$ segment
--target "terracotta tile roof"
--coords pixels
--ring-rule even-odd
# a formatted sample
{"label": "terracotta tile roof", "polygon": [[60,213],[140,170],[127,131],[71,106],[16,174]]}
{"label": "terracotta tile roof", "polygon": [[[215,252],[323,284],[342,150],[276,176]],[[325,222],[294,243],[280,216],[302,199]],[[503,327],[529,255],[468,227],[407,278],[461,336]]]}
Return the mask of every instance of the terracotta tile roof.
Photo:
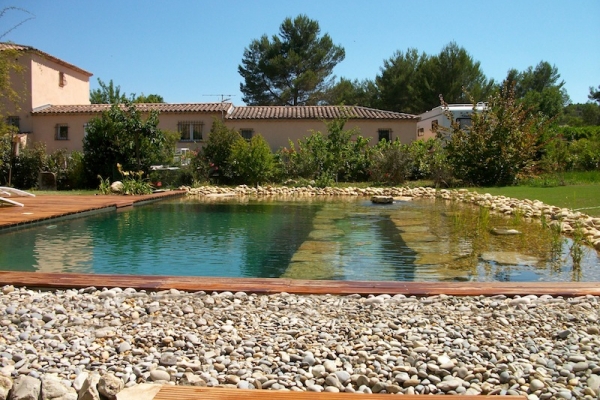
{"label": "terracotta tile roof", "polygon": [[244,107],[237,107],[225,118],[237,120],[266,119],[332,119],[341,117],[349,114],[351,119],[396,119],[417,120],[418,116],[410,114],[380,110],[358,106],[252,106],[246,106]]}
{"label": "terracotta tile roof", "polygon": [[64,66],[83,74],[91,77],[93,74],[74,65],[53,56],[49,54],[29,46],[20,45],[12,43],[0,43],[0,51],[9,50],[13,50],[25,52],[32,52],[57,63],[60,65]]}
{"label": "terracotta tile roof", "polygon": [[[166,112],[174,113],[223,112],[227,112],[234,106],[230,103],[184,103],[180,104],[160,103],[140,103],[134,104],[139,111],[144,112],[151,110],[156,110],[161,113]],[[91,114],[100,113],[109,109],[112,106],[109,104],[91,104],[87,105],[51,105],[39,107],[33,110],[32,114],[36,115],[59,114]]]}

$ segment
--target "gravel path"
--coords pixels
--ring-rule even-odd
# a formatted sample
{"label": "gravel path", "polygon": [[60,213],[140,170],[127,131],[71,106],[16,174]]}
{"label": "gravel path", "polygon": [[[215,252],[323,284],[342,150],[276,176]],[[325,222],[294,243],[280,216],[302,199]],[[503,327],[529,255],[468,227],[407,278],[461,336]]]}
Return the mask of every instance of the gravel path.
{"label": "gravel path", "polygon": [[260,295],[241,293],[185,293],[174,290],[154,293],[125,289],[98,290],[94,288],[43,292],[5,286],[2,291],[0,310],[0,375],[11,378],[57,376],[63,385],[80,390],[84,379],[93,371],[120,378],[126,387],[149,382],[252,388],[324,391],[410,393],[525,394],[531,399],[600,398],[600,297],[566,298],[547,296],[495,297],[407,297],[403,295],[370,297],[350,296],[302,296],[286,294]]}

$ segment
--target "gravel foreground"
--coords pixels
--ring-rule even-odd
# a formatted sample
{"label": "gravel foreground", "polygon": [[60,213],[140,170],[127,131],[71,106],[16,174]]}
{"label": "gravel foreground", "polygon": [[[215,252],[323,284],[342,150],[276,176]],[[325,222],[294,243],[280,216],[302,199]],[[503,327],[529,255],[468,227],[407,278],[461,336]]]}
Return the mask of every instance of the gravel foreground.
{"label": "gravel foreground", "polygon": [[[441,295],[432,297],[300,295],[283,293],[268,295],[237,293],[186,293],[175,290],[148,293],[128,288],[40,291],[5,286],[2,290],[0,310],[0,399],[38,398],[43,399],[110,399],[122,390],[143,383],[161,383],[279,390],[416,394],[520,394],[532,399],[600,399],[600,297],[588,296],[569,298],[533,295],[510,298],[503,296],[458,297]],[[32,397],[21,397],[28,390]]]}

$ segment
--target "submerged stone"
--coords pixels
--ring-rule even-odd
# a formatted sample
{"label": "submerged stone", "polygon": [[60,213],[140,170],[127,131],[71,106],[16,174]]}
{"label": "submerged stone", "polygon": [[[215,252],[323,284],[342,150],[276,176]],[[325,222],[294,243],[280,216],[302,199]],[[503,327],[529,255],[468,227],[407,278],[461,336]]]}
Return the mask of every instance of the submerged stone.
{"label": "submerged stone", "polygon": [[505,228],[492,228],[491,231],[492,234],[499,235],[516,235],[521,234],[521,232],[515,229]]}
{"label": "submerged stone", "polygon": [[394,200],[395,199],[391,196],[373,196],[371,199],[372,203],[379,204],[392,204]]}
{"label": "submerged stone", "polygon": [[499,264],[508,265],[534,265],[538,263],[539,259],[535,257],[526,255],[516,252],[491,251],[493,252],[485,252],[480,255],[480,257],[483,261],[490,262],[494,262]]}

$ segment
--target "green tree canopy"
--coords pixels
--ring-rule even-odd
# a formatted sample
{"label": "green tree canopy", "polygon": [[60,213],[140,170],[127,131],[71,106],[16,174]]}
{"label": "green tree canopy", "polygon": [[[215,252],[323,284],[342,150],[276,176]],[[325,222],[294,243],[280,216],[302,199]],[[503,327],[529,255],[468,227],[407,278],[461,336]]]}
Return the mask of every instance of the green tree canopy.
{"label": "green tree canopy", "polygon": [[560,75],[556,66],[550,65],[547,61],[542,61],[534,68],[531,66],[524,71],[520,72],[514,69],[509,70],[506,80],[514,85],[515,95],[522,102],[524,106],[535,112],[539,112],[550,118],[555,117],[561,114],[565,106],[569,104],[569,97],[564,87],[565,83],[564,80],[560,80]]}
{"label": "green tree canopy", "polygon": [[354,105],[366,107],[376,107],[376,101],[378,97],[378,92],[377,87],[374,81],[367,79],[360,81],[356,79],[353,81],[342,77],[335,85],[331,87],[327,94],[325,102],[330,105]]}
{"label": "green tree canopy", "polygon": [[430,63],[430,58],[424,53],[419,53],[416,48],[410,48],[405,52],[397,51],[390,59],[385,60],[380,73],[376,78],[376,84],[379,91],[379,98],[377,102],[378,107],[384,109],[393,111],[413,113],[419,113],[427,109],[426,102],[422,95],[429,89],[429,83],[427,78],[424,74],[426,64]]}
{"label": "green tree canopy", "polygon": [[164,100],[162,96],[155,94],[144,95],[143,92],[141,95],[137,96],[133,93],[128,96],[123,92],[121,92],[121,87],[114,84],[112,79],[107,83],[103,82],[99,77],[98,82],[100,88],[92,90],[90,93],[90,100],[91,104],[115,104],[124,103],[128,101],[135,103],[164,103]]}
{"label": "green tree canopy", "polygon": [[593,87],[589,87],[590,93],[588,97],[591,101],[596,101],[599,105],[600,103],[600,86],[599,84],[598,89],[594,89]]}
{"label": "green tree canopy", "polygon": [[176,135],[158,129],[158,111],[150,111],[147,116],[143,116],[133,103],[126,100],[124,104],[113,104],[109,110],[103,112],[101,116],[93,118],[87,125],[86,132],[83,142],[84,162],[90,185],[95,181],[97,176],[116,178],[116,166],[119,162],[125,171],[132,170],[141,170],[147,172],[151,164],[160,164],[171,161],[173,155],[176,141]]}
{"label": "green tree canopy", "polygon": [[280,26],[279,35],[273,35],[270,40],[266,34],[252,42],[244,51],[242,62],[237,68],[244,81],[240,85],[240,89],[244,96],[242,100],[249,105],[306,105],[317,104],[325,99],[327,90],[332,86],[334,77],[331,76],[333,69],[346,56],[343,48],[334,44],[328,34],[320,36],[320,28],[318,22],[310,19],[305,15],[299,15],[294,19],[286,18]]}
{"label": "green tree canopy", "polygon": [[405,52],[397,51],[391,59],[385,60],[380,72],[376,78],[376,83],[379,90],[378,108],[394,111],[413,113],[417,114],[436,107],[440,105],[440,94],[447,103],[467,103],[471,100],[465,95],[465,89],[477,101],[483,101],[494,89],[494,81],[487,79],[480,67],[480,63],[474,59],[464,48],[458,46],[455,42],[451,42],[442,49],[439,54],[431,56],[424,53],[419,53],[417,49],[411,48]]}

